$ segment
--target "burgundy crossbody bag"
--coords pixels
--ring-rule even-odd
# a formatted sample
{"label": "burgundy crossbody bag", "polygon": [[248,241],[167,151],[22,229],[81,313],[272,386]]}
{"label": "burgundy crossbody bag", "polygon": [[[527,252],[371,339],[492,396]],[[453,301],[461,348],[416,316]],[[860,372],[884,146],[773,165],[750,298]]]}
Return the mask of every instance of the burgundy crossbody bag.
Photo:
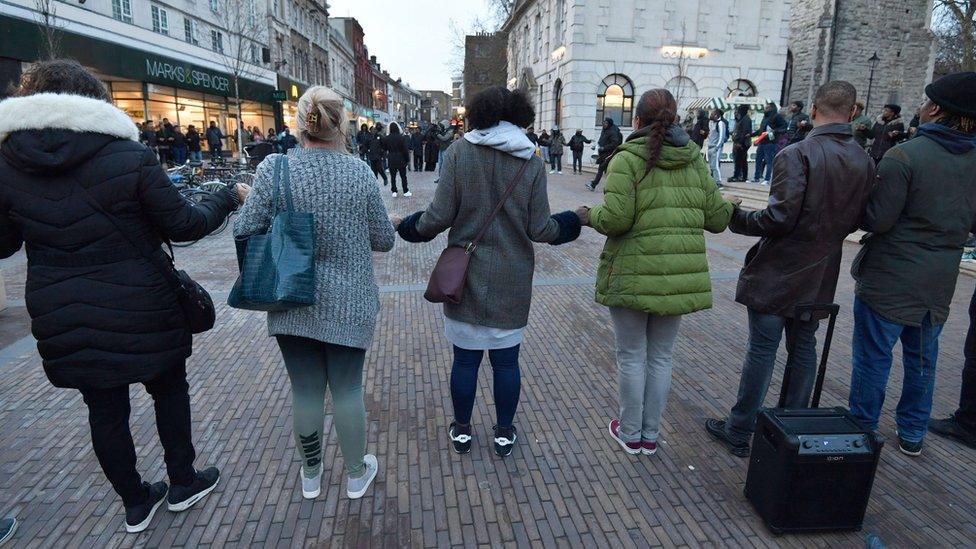
{"label": "burgundy crossbody bag", "polygon": [[475,251],[486,233],[489,227],[513,192],[517,184],[521,180],[530,161],[526,160],[522,165],[491,214],[487,218],[474,239],[466,246],[448,246],[441,254],[431,274],[427,289],[424,295],[425,299],[433,303],[446,303],[459,304],[461,300],[466,278],[471,254]]}

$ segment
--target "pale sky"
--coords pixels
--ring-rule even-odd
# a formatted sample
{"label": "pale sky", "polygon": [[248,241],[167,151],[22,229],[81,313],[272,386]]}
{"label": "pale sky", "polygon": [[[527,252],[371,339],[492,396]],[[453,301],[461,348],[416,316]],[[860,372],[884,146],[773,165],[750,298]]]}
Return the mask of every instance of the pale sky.
{"label": "pale sky", "polygon": [[452,56],[450,20],[467,31],[475,17],[486,18],[488,11],[485,0],[328,0],[330,17],[355,17],[363,27],[365,34],[365,43],[370,55],[376,55],[383,70],[388,70],[391,76],[401,78],[415,90],[441,90],[451,93],[451,70],[448,65]]}

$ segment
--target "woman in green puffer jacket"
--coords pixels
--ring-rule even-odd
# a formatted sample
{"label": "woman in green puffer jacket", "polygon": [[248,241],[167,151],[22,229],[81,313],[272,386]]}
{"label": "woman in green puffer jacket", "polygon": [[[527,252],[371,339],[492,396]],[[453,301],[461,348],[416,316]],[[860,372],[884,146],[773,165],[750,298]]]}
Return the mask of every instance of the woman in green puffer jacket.
{"label": "woman in green puffer jacket", "polygon": [[636,130],[617,150],[609,165],[604,203],[582,213],[597,232],[607,236],[597,277],[596,301],[609,307],[615,330],[619,374],[620,416],[609,424],[610,435],[630,454],[652,454],[656,451],[660,420],[670,390],[673,346],[681,315],[712,307],[712,297],[703,230],[718,233],[726,229],[734,206],[722,197],[697,147],[675,122],[677,106],[673,94],[661,88],[644,93],[636,109]]}

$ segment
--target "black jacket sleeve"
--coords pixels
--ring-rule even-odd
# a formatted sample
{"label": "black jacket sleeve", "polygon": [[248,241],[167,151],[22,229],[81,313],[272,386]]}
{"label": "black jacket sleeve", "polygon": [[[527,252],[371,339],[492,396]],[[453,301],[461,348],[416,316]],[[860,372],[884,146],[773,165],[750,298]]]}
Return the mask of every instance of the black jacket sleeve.
{"label": "black jacket sleeve", "polygon": [[0,211],[0,259],[8,258],[17,252],[23,244],[23,239],[19,227],[11,220],[8,211]]}
{"label": "black jacket sleeve", "polygon": [[139,178],[139,199],[143,210],[162,237],[176,242],[197,240],[206,236],[218,228],[237,205],[236,186],[229,186],[205,198],[200,203],[195,205],[182,197],[159,164],[155,156],[147,149],[143,154],[143,161]]}

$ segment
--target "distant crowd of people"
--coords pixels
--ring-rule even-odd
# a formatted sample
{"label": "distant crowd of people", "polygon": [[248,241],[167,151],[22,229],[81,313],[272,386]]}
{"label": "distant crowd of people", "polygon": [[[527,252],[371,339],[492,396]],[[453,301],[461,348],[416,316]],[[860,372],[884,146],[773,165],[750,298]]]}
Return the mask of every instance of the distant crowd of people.
{"label": "distant crowd of people", "polygon": [[[208,152],[210,163],[222,163],[224,159],[225,141],[234,137],[225,135],[214,120],[202,132],[194,125],[187,125],[185,132],[180,125],[174,124],[167,118],[162,118],[160,122],[146,121],[140,126],[139,141],[155,153],[160,163],[166,166],[181,166],[188,162],[202,162],[204,146]],[[287,125],[279,132],[270,127],[265,135],[260,128],[255,126],[247,126],[241,133],[244,146],[248,149],[255,144],[266,143],[270,145],[269,149],[265,154],[276,152],[285,153],[290,149],[298,146],[298,141]]]}

